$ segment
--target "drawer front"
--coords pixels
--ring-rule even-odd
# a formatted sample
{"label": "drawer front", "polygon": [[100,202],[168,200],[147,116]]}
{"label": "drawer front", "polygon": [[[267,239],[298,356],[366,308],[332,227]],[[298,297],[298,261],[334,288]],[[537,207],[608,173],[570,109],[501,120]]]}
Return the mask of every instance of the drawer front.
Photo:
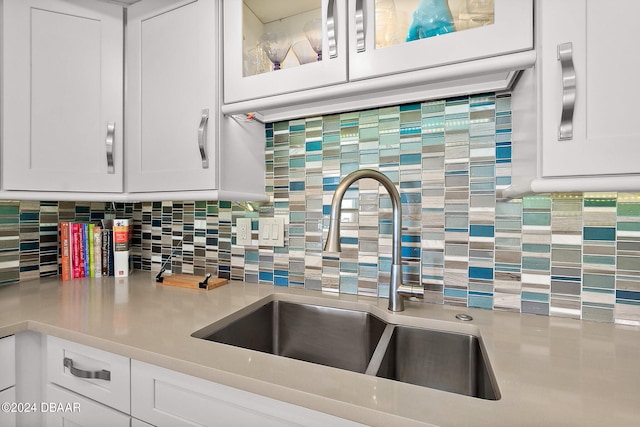
{"label": "drawer front", "polygon": [[46,427],[61,427],[65,426],[92,427],[129,427],[131,422],[130,416],[57,386],[49,383],[46,388],[46,399],[41,405],[41,410],[44,414],[46,422]]}
{"label": "drawer front", "polygon": [[47,382],[56,384],[126,413],[130,413],[130,359],[104,351],[54,337],[47,336]]}
{"label": "drawer front", "polygon": [[0,364],[0,391],[6,389],[15,385],[15,336],[11,336],[0,339],[0,361],[3,361]]}
{"label": "drawer front", "polygon": [[171,427],[200,425],[205,426],[235,425],[248,426],[284,426],[299,425],[323,427],[328,426],[362,426],[356,423],[330,415],[205,380],[134,360],[132,360],[132,416],[143,420],[159,427]]}

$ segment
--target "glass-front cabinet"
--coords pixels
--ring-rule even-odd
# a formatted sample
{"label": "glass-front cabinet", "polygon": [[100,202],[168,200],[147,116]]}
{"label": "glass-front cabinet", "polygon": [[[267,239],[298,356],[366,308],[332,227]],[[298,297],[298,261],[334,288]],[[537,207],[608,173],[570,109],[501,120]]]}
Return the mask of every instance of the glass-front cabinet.
{"label": "glass-front cabinet", "polygon": [[420,70],[533,49],[533,0],[269,0],[224,0],[224,102],[230,103],[358,80]]}
{"label": "glass-front cabinet", "polygon": [[349,3],[349,79],[355,80],[463,62],[525,50],[533,49],[533,8],[531,0],[354,0]]}
{"label": "glass-front cabinet", "polygon": [[223,4],[224,52],[224,102],[229,103],[340,83],[347,81],[347,39],[346,2],[342,0],[225,0]]}

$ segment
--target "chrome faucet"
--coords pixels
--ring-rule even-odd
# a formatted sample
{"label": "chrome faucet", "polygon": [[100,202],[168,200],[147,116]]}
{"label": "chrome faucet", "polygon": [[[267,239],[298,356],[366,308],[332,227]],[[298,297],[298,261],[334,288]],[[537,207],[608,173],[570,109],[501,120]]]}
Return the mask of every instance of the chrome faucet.
{"label": "chrome faucet", "polygon": [[340,240],[339,236],[340,232],[340,227],[341,205],[346,190],[356,181],[363,178],[370,178],[376,180],[385,187],[391,199],[393,214],[392,247],[392,258],[391,275],[389,289],[389,304],[388,308],[390,311],[397,312],[404,310],[404,301],[403,297],[399,292],[402,282],[401,245],[402,224],[401,201],[399,193],[395,186],[387,176],[375,170],[365,169],[361,169],[348,174],[339,184],[334,194],[331,205],[330,220],[327,239],[324,250],[329,251],[337,252],[341,251]]}

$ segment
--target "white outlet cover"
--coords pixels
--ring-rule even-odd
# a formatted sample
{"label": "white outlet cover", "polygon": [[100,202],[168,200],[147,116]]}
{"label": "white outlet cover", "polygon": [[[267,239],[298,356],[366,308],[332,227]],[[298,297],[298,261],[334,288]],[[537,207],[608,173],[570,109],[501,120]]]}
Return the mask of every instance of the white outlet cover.
{"label": "white outlet cover", "polygon": [[252,226],[252,218],[238,218],[236,221],[236,245],[243,246],[248,246],[252,245],[252,236],[251,232]]}

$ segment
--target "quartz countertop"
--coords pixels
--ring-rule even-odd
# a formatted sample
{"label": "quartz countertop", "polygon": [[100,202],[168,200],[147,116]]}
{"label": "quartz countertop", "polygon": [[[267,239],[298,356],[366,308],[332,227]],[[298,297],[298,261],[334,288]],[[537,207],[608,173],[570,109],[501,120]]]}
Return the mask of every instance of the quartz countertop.
{"label": "quartz countertop", "polygon": [[[634,426],[640,424],[640,327],[589,322],[558,318],[411,302],[401,314],[386,310],[387,300],[374,298],[234,282],[209,291],[186,289],[155,285],[153,273],[136,272],[128,278],[77,279],[65,282],[49,278],[0,287],[0,337],[30,330],[55,336],[251,392],[371,425],[512,426]],[[482,338],[501,393],[500,401],[483,400],[224,345],[191,337],[192,333],[236,311],[261,300],[272,298],[317,303],[345,308],[367,309],[387,322],[478,334]],[[459,313],[472,314],[474,321],[463,322],[454,318]]]}

